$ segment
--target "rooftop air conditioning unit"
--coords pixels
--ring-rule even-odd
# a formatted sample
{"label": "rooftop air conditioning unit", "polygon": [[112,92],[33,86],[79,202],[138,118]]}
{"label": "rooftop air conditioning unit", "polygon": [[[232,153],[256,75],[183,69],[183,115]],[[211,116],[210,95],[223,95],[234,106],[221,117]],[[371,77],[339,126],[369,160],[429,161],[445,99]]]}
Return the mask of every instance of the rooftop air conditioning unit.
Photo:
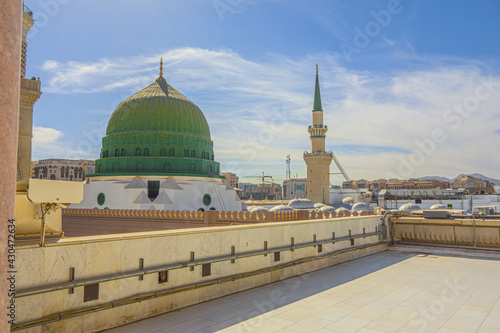
{"label": "rooftop air conditioning unit", "polygon": [[424,210],[423,213],[423,217],[427,219],[449,219],[451,218],[451,214],[447,211],[431,210]]}

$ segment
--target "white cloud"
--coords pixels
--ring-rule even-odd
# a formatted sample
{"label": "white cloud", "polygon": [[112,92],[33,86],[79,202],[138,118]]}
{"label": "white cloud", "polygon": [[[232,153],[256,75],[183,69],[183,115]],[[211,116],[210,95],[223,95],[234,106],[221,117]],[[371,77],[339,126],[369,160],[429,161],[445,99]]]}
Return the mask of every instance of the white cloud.
{"label": "white cloud", "polygon": [[[420,165],[415,165],[411,176],[440,175],[452,177],[466,169],[486,173],[493,177],[500,177],[496,168],[490,167],[499,164],[500,157],[489,150],[498,137],[499,119],[495,118],[500,100],[500,86],[496,86],[490,96],[481,101],[476,110],[467,117],[461,115],[461,124],[457,120],[451,121],[446,116],[455,105],[466,102],[486,79],[498,85],[500,78],[494,76],[490,78],[485,66],[441,62],[437,64],[431,60],[427,70],[404,71],[390,74],[350,70],[340,66],[334,54],[320,54],[297,60],[271,54],[259,61],[250,61],[229,50],[207,50],[195,48],[179,48],[161,54],[118,59],[103,59],[89,63],[74,62],[62,63],[46,61],[44,68],[49,75],[46,91],[54,93],[86,93],[119,91],[131,94],[150,84],[158,75],[158,59],[164,57],[164,75],[168,82],[198,105],[204,112],[210,125],[217,158],[222,163],[222,169],[231,169],[230,165],[237,164],[244,175],[258,169],[271,171],[285,167],[284,160],[287,154],[292,154],[292,169],[305,171],[301,153],[310,147],[307,127],[311,122],[311,112],[314,87],[314,62],[320,62],[320,79],[325,121],[329,128],[327,135],[327,147],[335,152],[352,178],[379,178],[389,171],[397,173],[402,160],[410,158],[410,153],[419,149],[419,144],[431,139],[433,129],[441,129],[447,138],[443,143],[437,143]],[[59,136],[50,144],[57,144]]]}
{"label": "white cloud", "polygon": [[83,152],[74,150],[70,148],[70,144],[67,142],[62,142],[61,140],[64,136],[64,132],[51,128],[36,126],[33,127],[32,152],[32,160],[36,160],[40,159],[53,157],[54,158],[87,158],[87,156],[82,156]]}

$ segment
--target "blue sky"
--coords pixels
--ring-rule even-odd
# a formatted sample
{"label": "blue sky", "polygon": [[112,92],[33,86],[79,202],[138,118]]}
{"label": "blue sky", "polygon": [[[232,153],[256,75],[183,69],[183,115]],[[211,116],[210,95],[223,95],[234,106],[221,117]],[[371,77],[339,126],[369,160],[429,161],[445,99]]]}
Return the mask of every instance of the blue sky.
{"label": "blue sky", "polygon": [[[285,157],[291,155],[292,175],[306,176],[302,153],[311,147],[306,127],[311,123],[315,63],[319,63],[325,124],[329,127],[326,144],[337,156],[352,179],[375,179],[383,177],[455,176],[461,173],[479,172],[500,179],[498,145],[500,137],[500,2],[495,0],[459,1],[414,1],[255,0],[125,1],[25,0],[37,21],[28,36],[27,76],[41,77],[43,94],[35,106],[34,119],[33,159],[54,157],[69,158],[97,158],[108,119],[119,102],[153,82],[157,76],[159,58],[163,56],[166,81],[202,108],[210,125],[216,158],[224,170],[236,172],[240,177],[254,175],[264,171],[277,179],[285,177]],[[343,180],[337,175],[331,175],[332,184]]]}

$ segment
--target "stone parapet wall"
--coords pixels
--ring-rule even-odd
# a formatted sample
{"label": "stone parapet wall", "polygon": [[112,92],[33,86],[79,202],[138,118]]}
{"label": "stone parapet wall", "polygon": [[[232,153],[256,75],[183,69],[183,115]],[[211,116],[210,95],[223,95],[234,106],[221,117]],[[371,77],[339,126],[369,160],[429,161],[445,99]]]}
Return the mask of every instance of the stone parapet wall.
{"label": "stone parapet wall", "polygon": [[463,245],[474,245],[474,241],[477,246],[500,246],[500,219],[496,220],[492,220],[476,218],[475,225],[473,219],[427,219],[416,217],[403,217],[401,218],[393,219],[390,225],[394,233],[395,237],[405,242],[415,242],[444,244]]}
{"label": "stone parapet wall", "polygon": [[[289,278],[343,262],[386,250],[387,246],[380,238],[380,216],[375,216],[270,223],[136,233],[104,236],[65,238],[42,247],[25,244],[17,248],[18,275],[16,300],[18,317],[13,331],[31,332],[95,332],[259,286]],[[97,290],[95,299],[89,296]]]}
{"label": "stone parapet wall", "polygon": [[179,211],[116,209],[84,209],[75,208],[71,209],[63,209],[62,220],[62,229],[66,236],[71,237],[109,234],[178,229],[202,227],[207,226],[217,226],[240,225],[271,222],[277,222],[326,219],[334,218],[364,216],[373,215],[372,211],[338,213],[319,212],[303,210],[257,213],[248,212],[204,211]]}

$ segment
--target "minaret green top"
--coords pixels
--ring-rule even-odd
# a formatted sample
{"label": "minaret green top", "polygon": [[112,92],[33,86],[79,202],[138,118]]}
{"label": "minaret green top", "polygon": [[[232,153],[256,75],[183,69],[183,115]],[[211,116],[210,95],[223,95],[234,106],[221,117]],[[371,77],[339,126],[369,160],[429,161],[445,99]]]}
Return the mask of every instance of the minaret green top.
{"label": "minaret green top", "polygon": [[318,73],[318,64],[316,64],[316,72],[315,91],[314,98],[313,111],[322,111],[321,97],[320,94],[319,78]]}

